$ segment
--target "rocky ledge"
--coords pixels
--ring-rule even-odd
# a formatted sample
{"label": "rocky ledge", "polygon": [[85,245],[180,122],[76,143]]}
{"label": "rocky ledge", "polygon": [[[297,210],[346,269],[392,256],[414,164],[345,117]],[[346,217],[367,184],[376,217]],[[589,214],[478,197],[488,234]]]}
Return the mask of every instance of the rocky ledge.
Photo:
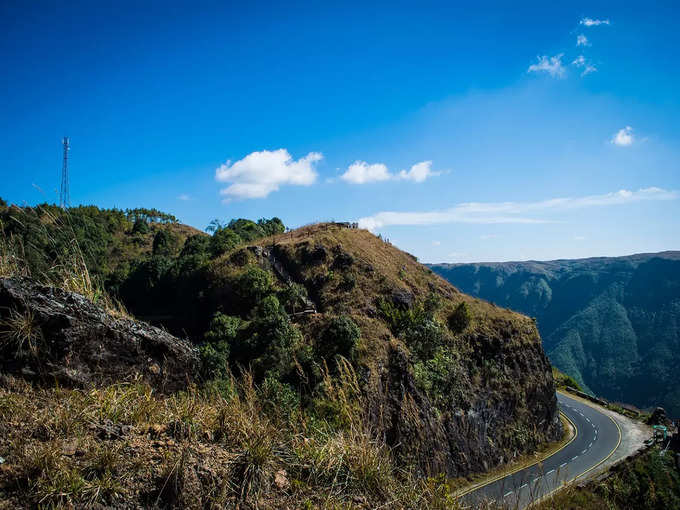
{"label": "rocky ledge", "polygon": [[48,383],[57,382],[65,386],[86,387],[133,380],[139,377],[160,392],[170,392],[182,389],[192,382],[199,369],[199,353],[191,344],[149,324],[111,313],[79,294],[41,285],[27,278],[0,278],[0,371]]}

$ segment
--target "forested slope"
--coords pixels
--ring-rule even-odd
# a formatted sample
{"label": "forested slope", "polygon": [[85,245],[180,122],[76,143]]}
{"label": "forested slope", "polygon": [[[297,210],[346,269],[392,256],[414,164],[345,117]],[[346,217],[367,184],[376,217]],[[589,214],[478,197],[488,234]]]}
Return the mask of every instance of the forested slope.
{"label": "forested slope", "polygon": [[464,292],[535,317],[547,352],[553,363],[592,392],[610,399],[632,403],[641,407],[664,405],[672,416],[680,416],[680,372],[676,369],[680,362],[680,252],[664,252],[655,254],[642,254],[623,257],[570,260],[467,264],[437,264],[430,267]]}

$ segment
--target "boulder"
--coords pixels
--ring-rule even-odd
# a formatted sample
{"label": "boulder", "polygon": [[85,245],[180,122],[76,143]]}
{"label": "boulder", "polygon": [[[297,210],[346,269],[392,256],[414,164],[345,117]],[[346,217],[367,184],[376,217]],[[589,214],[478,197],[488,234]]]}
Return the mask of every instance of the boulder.
{"label": "boulder", "polygon": [[187,387],[198,372],[200,362],[197,349],[188,342],[146,323],[112,313],[92,302],[80,294],[42,285],[28,278],[0,278],[0,371],[50,383],[57,381],[63,385],[74,387],[96,386],[140,378],[160,392],[173,392]]}
{"label": "boulder", "polygon": [[404,289],[396,289],[392,291],[391,299],[394,305],[402,309],[410,309],[413,304],[415,299],[412,293]]}

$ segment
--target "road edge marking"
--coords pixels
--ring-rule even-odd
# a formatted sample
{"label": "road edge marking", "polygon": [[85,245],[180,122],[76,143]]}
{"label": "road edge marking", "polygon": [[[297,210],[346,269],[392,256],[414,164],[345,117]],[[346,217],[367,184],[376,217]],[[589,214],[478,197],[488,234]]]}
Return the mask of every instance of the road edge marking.
{"label": "road edge marking", "polygon": [[512,475],[522,470],[527,469],[547,460],[555,455],[564,449],[575,440],[578,435],[578,429],[573,421],[564,413],[560,409],[559,414],[565,418],[573,428],[574,433],[570,440],[557,450],[552,453],[548,456],[538,460],[528,465],[520,467],[491,479],[468,488],[467,490],[453,496],[457,500],[475,491],[493,483],[504,478]]}
{"label": "road edge marking", "polygon": [[[546,499],[565,487],[571,484],[579,478],[595,469],[608,460],[613,455],[620,445],[622,440],[622,434],[621,429],[617,422],[609,414],[600,412],[613,422],[617,429],[619,437],[617,444],[611,452],[603,459],[598,463],[577,475],[567,482],[564,482],[559,486],[535,501],[529,504],[527,508],[532,507]],[[572,398],[571,395],[565,393],[558,390],[557,391],[568,398]],[[596,410],[598,409],[595,406],[584,402],[584,404]]]}
{"label": "road edge marking", "polygon": [[615,420],[608,414],[602,413],[606,416],[613,422],[617,429],[619,436],[617,444],[611,452],[603,459],[598,463],[580,474],[571,480],[573,481],[581,477],[594,469],[598,467],[609,459],[615,452],[619,447],[622,441],[622,432],[620,427],[616,420]]}

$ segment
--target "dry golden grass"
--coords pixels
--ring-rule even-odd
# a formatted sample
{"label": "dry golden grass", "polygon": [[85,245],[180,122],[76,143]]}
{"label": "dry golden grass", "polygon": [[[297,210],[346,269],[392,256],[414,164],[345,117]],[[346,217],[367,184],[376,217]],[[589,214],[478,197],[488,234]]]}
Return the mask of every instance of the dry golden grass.
{"label": "dry golden grass", "polygon": [[233,506],[267,508],[456,508],[445,479],[418,479],[395,466],[389,448],[367,428],[354,403],[358,389],[356,377],[349,362],[338,367],[340,378],[326,378],[325,397],[334,404],[347,422],[340,429],[303,412],[287,419],[267,414],[263,395],[248,373],[220,388],[193,389],[185,393],[164,397],[155,395],[149,387],[139,383],[121,384],[93,390],[40,389],[6,375],[0,379],[0,452],[7,461],[0,470],[0,508],[59,507],[126,504],[144,507],[221,508]]}
{"label": "dry golden grass", "polygon": [[43,338],[42,331],[35,321],[34,315],[31,310],[20,311],[11,309],[7,318],[0,320],[0,345],[7,345],[14,350],[19,358],[27,355],[36,358],[38,355]]}
{"label": "dry golden grass", "polygon": [[[460,302],[465,301],[470,308],[474,319],[468,334],[482,333],[496,335],[499,330],[516,329],[528,333],[515,336],[518,340],[530,343],[540,342],[533,322],[527,317],[512,311],[498,307],[485,301],[462,294],[449,283],[418,262],[415,257],[399,249],[390,243],[379,239],[369,231],[360,229],[350,229],[327,223],[321,223],[302,227],[287,233],[256,241],[250,244],[265,247],[275,244],[285,249],[293,250],[301,243],[320,245],[331,251],[334,247],[339,246],[348,251],[358,262],[354,265],[370,264],[376,272],[371,275],[356,274],[361,280],[352,291],[336,292],[337,288],[331,287],[328,292],[343,295],[342,305],[351,309],[365,307],[387,289],[403,289],[412,293],[417,300],[423,300],[430,292],[435,291],[445,298],[442,309],[438,313],[439,318],[445,321],[447,317]],[[336,286],[342,285],[339,279]]]}

